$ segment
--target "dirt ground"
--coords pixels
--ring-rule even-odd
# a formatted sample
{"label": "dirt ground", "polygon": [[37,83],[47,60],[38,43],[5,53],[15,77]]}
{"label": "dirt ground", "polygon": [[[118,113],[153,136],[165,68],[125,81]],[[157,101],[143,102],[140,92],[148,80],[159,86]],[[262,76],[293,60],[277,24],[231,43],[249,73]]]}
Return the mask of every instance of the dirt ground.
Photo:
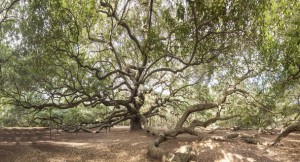
{"label": "dirt ground", "polygon": [[[127,128],[112,128],[110,132],[102,132],[98,134],[86,133],[82,132],[78,133],[68,133],[52,131],[52,138],[50,139],[49,129],[41,128],[5,128],[0,131],[0,162],[47,162],[83,161],[98,162],[103,161],[108,162],[112,161],[120,162],[124,161],[128,162],[157,161],[148,157],[146,148],[156,138],[151,135],[143,131],[129,132]],[[290,135],[275,147],[267,148],[265,144],[270,143],[277,136],[264,134],[259,136],[259,140],[264,143],[256,145],[245,143],[238,139],[223,142],[219,141],[213,141],[208,139],[200,140],[196,137],[188,135],[181,135],[173,139],[169,139],[159,147],[169,151],[176,151],[181,145],[191,145],[195,154],[194,161],[203,161],[208,162],[212,161],[223,162],[241,162],[245,161],[254,162],[271,162],[276,161],[295,162],[300,161],[300,131]],[[229,131],[219,130],[214,135],[223,135]],[[255,132],[248,131],[240,132],[250,134]]]}

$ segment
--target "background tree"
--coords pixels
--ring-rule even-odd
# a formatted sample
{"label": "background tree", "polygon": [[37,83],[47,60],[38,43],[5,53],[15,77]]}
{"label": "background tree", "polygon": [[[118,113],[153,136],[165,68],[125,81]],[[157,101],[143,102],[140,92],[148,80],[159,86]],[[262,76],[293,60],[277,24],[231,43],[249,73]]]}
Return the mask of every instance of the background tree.
{"label": "background tree", "polygon": [[2,0],[0,4],[0,46],[0,79],[2,83],[2,68],[4,65],[9,59],[12,56],[10,48],[8,46],[8,40],[6,39],[4,39],[9,37],[9,33],[7,33],[7,29],[10,28],[13,22],[12,13],[14,12],[14,8],[19,1],[20,0]]}
{"label": "background tree", "polygon": [[[270,9],[266,18],[267,25],[270,30],[266,34],[266,44],[262,45],[266,49],[266,53],[269,55],[269,59],[277,59],[278,61],[275,65],[270,66],[270,73],[273,78],[275,78],[272,84],[272,89],[273,93],[277,94],[281,94],[279,99],[280,103],[276,104],[277,108],[277,113],[278,111],[280,115],[279,120],[286,128],[278,137],[273,144],[274,145],[291,132],[299,130],[300,125],[299,124],[299,98],[298,100],[299,93],[297,92],[299,87],[299,75],[300,71],[299,56],[300,56],[299,35],[300,24],[299,17],[299,1],[293,1],[289,3],[282,1],[272,1],[272,5]],[[272,52],[273,56],[270,56]]]}

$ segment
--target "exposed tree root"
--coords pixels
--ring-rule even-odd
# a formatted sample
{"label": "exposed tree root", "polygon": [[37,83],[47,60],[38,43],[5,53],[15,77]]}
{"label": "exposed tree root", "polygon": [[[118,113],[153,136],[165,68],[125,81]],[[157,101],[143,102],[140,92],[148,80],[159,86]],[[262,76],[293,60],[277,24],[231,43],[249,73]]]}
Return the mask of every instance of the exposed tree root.
{"label": "exposed tree root", "polygon": [[246,138],[240,138],[245,142],[251,144],[260,144],[261,143],[258,139],[254,138],[248,138],[250,137]]}
{"label": "exposed tree root", "polygon": [[223,136],[214,136],[210,137],[210,139],[218,141],[224,141],[232,139],[237,137],[240,135],[238,133],[235,133],[231,134]]}
{"label": "exposed tree root", "polygon": [[210,137],[210,139],[218,141],[225,141],[236,138],[239,138],[244,142],[251,144],[257,144],[261,143],[257,138],[256,140],[256,135],[241,134],[237,133],[232,133],[234,134],[230,134],[223,136],[214,136]]}

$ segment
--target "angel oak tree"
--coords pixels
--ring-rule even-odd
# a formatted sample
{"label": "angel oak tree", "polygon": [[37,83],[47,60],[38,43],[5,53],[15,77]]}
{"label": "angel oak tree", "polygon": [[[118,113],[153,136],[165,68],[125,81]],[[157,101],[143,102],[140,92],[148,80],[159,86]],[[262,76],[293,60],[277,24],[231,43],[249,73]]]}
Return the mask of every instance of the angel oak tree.
{"label": "angel oak tree", "polygon": [[[11,28],[6,30],[11,34],[6,39],[11,39],[10,43],[14,56],[9,63],[5,75],[5,82],[1,92],[11,104],[27,109],[32,109],[42,110],[48,108],[67,109],[74,108],[80,105],[89,106],[104,105],[111,108],[102,122],[95,122],[93,127],[103,128],[112,126],[130,119],[130,130],[137,130],[142,129],[142,124],[147,128],[147,118],[160,114],[160,111],[170,104],[179,103],[193,96],[184,90],[199,83],[213,75],[217,68],[221,73],[223,68],[228,68],[227,63],[238,66],[240,61],[245,61],[248,56],[243,57],[237,50],[241,47],[249,47],[259,43],[261,39],[263,20],[260,15],[264,10],[266,3],[261,1],[244,1],[238,0],[226,1],[222,0],[208,1],[176,1],[161,0],[157,1],[123,0],[73,0],[33,0],[18,2],[15,6],[14,23],[10,24]],[[248,70],[246,68],[238,74],[243,74]],[[182,124],[187,118],[182,118]]]}

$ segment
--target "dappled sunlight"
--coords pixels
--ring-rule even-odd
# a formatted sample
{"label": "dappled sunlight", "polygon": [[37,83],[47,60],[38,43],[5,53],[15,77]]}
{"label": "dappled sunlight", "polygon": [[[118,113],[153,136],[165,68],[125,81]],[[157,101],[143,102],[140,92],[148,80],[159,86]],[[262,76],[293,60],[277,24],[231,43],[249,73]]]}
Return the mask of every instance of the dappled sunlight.
{"label": "dappled sunlight", "polygon": [[59,162],[74,161],[82,161],[83,159],[83,157],[79,155],[77,156],[75,156],[67,158],[68,159],[62,158],[47,158],[47,161],[50,162]]}
{"label": "dappled sunlight", "polygon": [[268,156],[272,157],[278,161],[290,162],[299,161],[300,157],[300,155],[299,144],[297,143],[293,145],[293,144],[284,143],[284,144],[271,147],[265,150]]}
{"label": "dappled sunlight", "polygon": [[288,134],[291,136],[299,136],[300,138],[300,131],[296,132],[295,132]]}
{"label": "dappled sunlight", "polygon": [[20,145],[24,146],[33,144],[33,142],[17,142],[19,141],[15,142],[9,142],[3,141],[5,142],[0,142],[0,145],[5,146],[7,146]]}
{"label": "dappled sunlight", "polygon": [[66,160],[64,159],[50,158],[48,158],[47,161],[50,162],[66,162]]}
{"label": "dappled sunlight", "polygon": [[190,143],[185,141],[183,142],[176,142],[180,145],[188,145]]}
{"label": "dappled sunlight", "polygon": [[89,143],[85,143],[71,142],[56,141],[45,141],[45,143],[56,145],[63,145],[73,147],[77,147],[89,145]]}
{"label": "dappled sunlight", "polygon": [[120,151],[119,153],[118,151],[118,156],[128,156],[128,153],[125,151]]}
{"label": "dappled sunlight", "polygon": [[270,156],[275,156],[276,155],[276,151],[275,153],[272,149],[266,149],[265,152]]}
{"label": "dappled sunlight", "polygon": [[215,161],[218,162],[245,162],[243,161],[250,162],[254,162],[257,160],[253,160],[255,159],[249,157],[245,157],[239,154],[236,154],[224,151],[225,150],[221,150],[221,152],[223,155],[224,156],[223,159],[217,160]]}
{"label": "dappled sunlight", "polygon": [[207,140],[205,141],[198,141],[192,142],[191,147],[192,145],[192,149],[195,155],[200,156],[204,156],[202,155],[207,156],[207,155],[209,156],[210,154],[214,154],[214,156],[219,154],[218,149],[220,145],[218,145],[220,144],[211,140]]}
{"label": "dappled sunlight", "polygon": [[140,150],[138,153],[135,154],[137,155],[131,156],[130,157],[128,160],[128,162],[133,161],[145,161],[144,156],[148,156],[145,154],[147,154],[147,150],[145,149]]}
{"label": "dappled sunlight", "polygon": [[138,138],[149,138],[146,136],[141,136]]}
{"label": "dappled sunlight", "polygon": [[219,144],[214,142],[211,141],[213,140],[209,140],[205,142],[204,141],[204,146],[206,146],[210,148],[211,149],[213,149],[217,147],[218,145],[219,147]]}
{"label": "dappled sunlight", "polygon": [[261,150],[265,150],[266,148],[269,144],[268,142],[264,142],[261,144],[257,145],[257,148]]}
{"label": "dappled sunlight", "polygon": [[286,141],[291,142],[295,143],[293,142],[300,143],[300,140],[290,139],[283,139]]}
{"label": "dappled sunlight", "polygon": [[[35,140],[36,132],[40,132],[41,136],[47,137],[48,133],[46,129],[36,130],[26,130],[22,131],[17,130],[11,131],[10,134],[1,134],[6,141],[0,140],[0,150],[8,149],[5,153],[6,157],[13,157],[8,150],[16,150],[20,148],[26,148],[18,151],[23,152],[30,152],[18,157],[14,157],[18,160],[21,159],[30,159],[29,155],[34,154],[38,154],[37,158],[40,158],[40,161],[51,161],[55,162],[68,161],[95,161],[95,159],[106,159],[109,161],[118,161],[122,158],[128,161],[144,161],[148,157],[147,152],[147,147],[156,138],[143,132],[130,132],[113,128],[111,132],[106,134],[97,134],[81,133],[73,134],[61,132],[53,135],[52,141],[48,138],[44,139]],[[183,135],[178,138],[172,138],[168,139],[168,142],[162,144],[162,148],[168,151],[176,151],[180,145],[191,145],[193,153],[196,157],[196,161],[208,161],[231,162],[250,162],[269,161],[269,156],[280,161],[287,161],[287,158],[280,158],[287,155],[295,159],[299,156],[299,152],[296,149],[299,143],[287,141],[283,141],[283,145],[270,148],[266,150],[266,145],[250,145],[237,141],[221,142],[208,139],[206,140],[201,140],[188,135]],[[288,138],[284,140],[298,140],[296,139]],[[14,131],[20,132],[17,135]],[[0,151],[0,156],[4,155]],[[31,138],[26,137],[31,136]]]}
{"label": "dappled sunlight", "polygon": [[135,142],[137,143],[133,143],[130,145],[135,146],[143,143],[141,142]]}
{"label": "dappled sunlight", "polygon": [[192,146],[195,147],[199,147],[197,146],[204,147],[208,148],[212,150],[219,146],[219,144],[215,142],[214,142],[211,140],[205,140],[207,141],[199,142],[192,142]]}

